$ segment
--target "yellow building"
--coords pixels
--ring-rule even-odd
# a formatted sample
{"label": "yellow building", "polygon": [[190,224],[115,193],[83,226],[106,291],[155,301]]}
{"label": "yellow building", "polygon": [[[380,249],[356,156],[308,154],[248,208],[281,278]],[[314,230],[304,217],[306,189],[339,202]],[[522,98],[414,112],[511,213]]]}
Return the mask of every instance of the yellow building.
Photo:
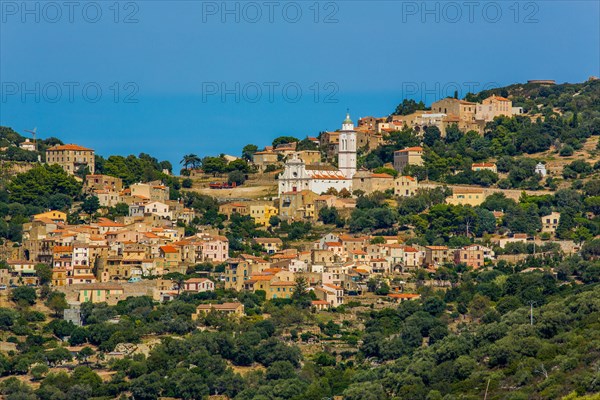
{"label": "yellow building", "polygon": [[66,268],[62,267],[57,267],[52,269],[52,286],[54,287],[65,286],[66,284],[66,279],[67,275]]}
{"label": "yellow building", "polygon": [[59,145],[46,149],[46,162],[51,165],[56,164],[60,165],[68,174],[74,175],[78,169],[88,167],[90,173],[94,174],[95,168],[95,161],[94,150],[73,144],[67,144],[63,145]]}
{"label": "yellow building", "polygon": [[377,191],[383,192],[394,187],[394,177],[385,173],[373,173],[369,171],[359,170],[354,175],[352,179],[352,187],[353,191],[359,190],[364,192],[366,195]]}
{"label": "yellow building", "polygon": [[250,278],[244,282],[244,290],[254,292],[259,291],[264,291],[267,299],[287,299],[291,298],[296,284],[294,280],[294,274],[289,271],[283,271],[276,269],[271,269],[271,271],[267,270],[260,274],[250,276]]}
{"label": "yellow building", "polygon": [[63,212],[55,210],[50,211],[34,215],[32,219],[49,219],[55,222],[66,222],[67,218],[67,214]]}
{"label": "yellow building", "polygon": [[276,166],[279,164],[278,159],[278,154],[274,152],[270,151],[261,151],[253,154],[253,163],[257,168],[259,172],[264,172],[267,167],[271,165]]}
{"label": "yellow building", "polygon": [[232,214],[238,214],[243,216],[245,215],[249,215],[250,211],[248,203],[237,202],[235,203],[229,203],[223,204],[219,206],[219,214],[226,215],[229,220]]}
{"label": "yellow building", "polygon": [[80,303],[87,302],[97,303],[106,302],[110,304],[115,303],[116,297],[123,294],[124,290],[121,286],[117,284],[105,283],[99,284],[89,284],[83,288],[79,289],[79,297],[78,299]]}
{"label": "yellow building", "polygon": [[541,217],[542,227],[542,232],[544,232],[555,233],[558,226],[560,222],[561,214],[558,212],[552,212],[551,214]]}
{"label": "yellow building", "polygon": [[280,217],[284,220],[293,219],[291,220],[314,219],[315,217],[315,199],[319,195],[309,190],[302,190],[304,191],[292,192],[285,192],[280,196],[279,203],[279,211]]}
{"label": "yellow building", "polygon": [[473,163],[471,168],[474,172],[478,171],[487,170],[497,173],[497,167],[495,163]]}
{"label": "yellow building", "polygon": [[417,179],[410,176],[398,176],[394,181],[394,194],[397,196],[414,196],[419,186]]}
{"label": "yellow building", "polygon": [[180,253],[179,248],[174,246],[169,245],[159,246],[159,255],[158,259],[160,262],[162,269],[165,273],[171,272],[175,272],[181,264],[181,257]]}
{"label": "yellow building", "polygon": [[477,104],[476,109],[476,118],[489,122],[493,121],[494,118],[500,116],[507,116],[509,117],[513,115],[512,101],[506,98],[500,96],[492,95],[482,101],[482,104]]}
{"label": "yellow building", "polygon": [[250,205],[250,215],[254,220],[254,222],[258,225],[264,226],[268,226],[270,218],[279,214],[278,208],[271,205],[265,204],[260,205]]}
{"label": "yellow building", "polygon": [[453,195],[446,199],[447,204],[458,205],[469,205],[474,207],[479,205],[483,203],[486,197],[483,189],[475,188],[458,188],[453,190]]}
{"label": "yellow building", "polygon": [[422,166],[423,164],[422,153],[423,155],[423,147],[411,147],[400,150],[394,152],[394,169],[399,172],[402,173],[405,167],[409,165],[413,165]]}
{"label": "yellow building", "polygon": [[456,117],[463,122],[471,122],[475,120],[475,116],[477,109],[477,103],[451,98],[446,98],[433,103],[431,106],[431,111],[435,113],[442,113],[452,117]]}
{"label": "yellow building", "polygon": [[315,164],[319,164],[321,161],[321,152],[317,150],[304,150],[298,152],[298,158],[299,158],[304,161],[307,165]]}
{"label": "yellow building", "polygon": [[216,312],[236,317],[241,317],[245,315],[244,308],[244,304],[237,302],[230,302],[232,303],[214,304],[201,304],[197,306],[196,313],[191,315],[192,320],[195,320],[202,316],[211,312]]}
{"label": "yellow building", "polygon": [[252,241],[261,246],[268,254],[272,254],[277,252],[281,250],[283,246],[283,241],[279,238],[256,238]]}

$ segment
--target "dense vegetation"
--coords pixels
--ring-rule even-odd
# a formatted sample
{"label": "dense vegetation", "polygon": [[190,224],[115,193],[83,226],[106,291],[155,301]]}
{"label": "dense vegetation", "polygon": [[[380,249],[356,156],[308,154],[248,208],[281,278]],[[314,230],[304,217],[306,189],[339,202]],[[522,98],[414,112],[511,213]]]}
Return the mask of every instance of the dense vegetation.
{"label": "dense vegetation", "polygon": [[[0,309],[0,330],[8,342],[16,343],[18,351],[0,356],[0,374],[21,375],[29,372],[41,385],[35,390],[13,378],[0,383],[0,391],[8,399],[73,399],[88,398],[109,399],[129,391],[136,399],[151,400],[163,396],[198,400],[216,392],[237,399],[319,399],[341,394],[346,399],[479,399],[487,392],[488,399],[556,399],[572,392],[582,394],[600,390],[598,362],[600,345],[600,285],[579,286],[560,281],[546,271],[518,272],[536,261],[532,259],[514,269],[504,264],[487,271],[454,273],[456,285],[447,291],[421,290],[422,299],[389,306],[379,311],[357,311],[351,308],[360,305],[349,303],[330,315],[311,314],[300,294],[291,300],[264,301],[264,295],[218,291],[210,294],[185,295],[172,302],[157,304],[147,297],[129,298],[115,306],[84,304],[82,310],[84,326],[79,327],[30,309],[39,299],[27,290],[12,296],[18,309]],[[236,299],[244,303],[249,316],[236,321],[212,312],[192,322],[195,305],[213,299]],[[140,353],[120,359],[105,360],[105,354],[121,343],[140,343],[153,338],[162,339],[146,356]],[[336,353],[327,343],[334,338],[353,347],[359,344],[359,351]],[[363,332],[356,323],[338,323],[335,318],[356,311],[358,322],[366,326]],[[312,341],[322,342],[324,350],[307,354],[300,350]],[[95,371],[101,364],[115,372],[105,383]],[[62,347],[61,339],[82,347],[74,354]],[[60,309],[67,306],[51,302],[54,296],[50,292],[45,304]],[[253,367],[241,376],[233,367]],[[305,329],[312,325],[320,326],[320,335]],[[563,262],[577,264],[585,260],[574,258]],[[206,328],[197,331],[196,324]]]}

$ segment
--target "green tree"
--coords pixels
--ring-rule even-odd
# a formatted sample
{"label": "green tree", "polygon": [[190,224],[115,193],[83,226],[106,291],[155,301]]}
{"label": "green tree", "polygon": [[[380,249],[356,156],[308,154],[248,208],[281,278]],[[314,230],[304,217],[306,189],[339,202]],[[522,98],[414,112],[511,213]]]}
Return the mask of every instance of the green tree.
{"label": "green tree", "polygon": [[244,173],[238,170],[233,170],[235,171],[231,171],[228,175],[228,180],[229,184],[234,183],[238,186],[242,185],[245,181],[246,177]]}
{"label": "green tree", "polygon": [[56,318],[60,317],[64,310],[69,307],[65,297],[65,294],[61,292],[51,292],[45,304],[54,312]]}
{"label": "green tree", "polygon": [[87,365],[89,357],[90,357],[95,354],[95,351],[91,348],[87,346],[86,346],[78,352],[76,357],[79,362],[82,362]]}
{"label": "green tree", "polygon": [[282,144],[286,144],[290,143],[299,142],[299,139],[292,136],[280,136],[273,140],[272,145],[275,148],[280,145]]}
{"label": "green tree", "polygon": [[54,366],[58,365],[66,361],[71,361],[73,357],[67,349],[63,347],[58,347],[53,349],[46,352],[45,357],[49,365]]}
{"label": "green tree", "polygon": [[96,196],[89,196],[84,199],[81,206],[81,209],[90,216],[90,221],[91,219],[93,214],[97,212],[100,207],[100,203],[98,197]]}
{"label": "green tree", "polygon": [[39,263],[35,265],[35,268],[36,274],[40,280],[40,284],[44,285],[50,283],[52,278],[52,269],[49,265],[40,263]]}
{"label": "green tree", "polygon": [[257,146],[253,144],[247,144],[247,145],[243,147],[241,157],[242,155],[242,158],[248,161],[252,161],[254,153],[258,152],[258,146]]}
{"label": "green tree", "polygon": [[192,188],[193,183],[192,179],[187,178],[182,180],[182,187],[185,188]]}
{"label": "green tree", "polygon": [[202,161],[202,168],[205,173],[212,174],[216,175],[217,174],[226,172],[227,168],[227,160],[223,157],[205,157]]}
{"label": "green tree", "polygon": [[421,100],[418,104],[414,99],[403,99],[402,103],[397,106],[393,113],[395,115],[408,115],[413,113],[418,110],[425,110],[426,108],[425,104]]}
{"label": "green tree", "polygon": [[191,153],[191,154],[184,155],[181,161],[180,162],[185,170],[191,167],[192,169],[196,168],[200,165],[201,161],[200,157],[199,157],[195,154]]}
{"label": "green tree", "polygon": [[10,296],[12,301],[18,304],[23,305],[28,305],[30,306],[36,303],[37,295],[35,289],[31,287],[25,286],[20,286],[13,289]]}
{"label": "green tree", "polygon": [[16,175],[8,184],[8,188],[10,201],[16,203],[46,207],[51,196],[57,194],[61,194],[73,197],[78,195],[81,189],[81,184],[74,177],[69,175],[58,165],[39,165],[24,173]]}

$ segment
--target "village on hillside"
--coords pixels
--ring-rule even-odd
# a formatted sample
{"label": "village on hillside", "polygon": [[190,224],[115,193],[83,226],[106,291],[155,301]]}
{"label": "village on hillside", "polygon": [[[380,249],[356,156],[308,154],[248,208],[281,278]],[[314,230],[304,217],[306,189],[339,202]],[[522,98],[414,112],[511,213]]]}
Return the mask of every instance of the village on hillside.
{"label": "village on hillside", "polygon": [[183,155],[179,167],[146,154],[101,156],[83,142],[69,145],[55,137],[23,136],[8,127],[0,127],[0,362],[0,395],[29,393],[31,399],[128,398],[137,399],[321,399],[350,400],[400,398],[428,400],[445,398],[440,393],[471,393],[473,398],[485,397],[489,386],[501,396],[518,390],[522,398],[556,398],[594,391],[597,324],[592,316],[597,314],[600,268],[600,115],[597,110],[599,79],[592,78],[583,84],[556,84],[551,81],[535,81],[424,104],[405,98],[389,116],[357,118],[341,113],[339,128],[300,138],[280,135],[267,145],[247,144],[238,155]]}
{"label": "village on hillside", "polygon": [[[351,299],[373,292],[373,280],[386,287],[384,301],[396,301],[418,297],[414,273],[420,270],[434,275],[440,267],[449,265],[477,269],[496,264],[497,260],[517,261],[528,256],[517,251],[497,255],[495,250],[518,244],[538,246],[538,255],[550,248],[566,253],[577,253],[581,242],[557,239],[555,233],[561,222],[561,213],[553,210],[538,218],[539,232],[517,232],[499,228],[505,211],[500,208],[487,211],[498,223],[498,229],[487,230],[485,239],[457,246],[425,244],[410,240],[410,231],[402,230],[394,234],[370,233],[353,233],[343,228],[323,229],[317,240],[295,243],[272,234],[247,239],[253,254],[232,249],[223,228],[205,224],[193,234],[186,232],[186,226],[198,221],[198,212],[179,199],[170,199],[170,189],[163,181],[137,182],[127,185],[118,177],[95,173],[95,151],[77,144],[60,144],[46,148],[45,159],[48,165],[58,165],[70,176],[84,168],[82,193],[97,198],[97,213],[79,224],[70,224],[66,210],[49,210],[35,215],[24,225],[21,245],[7,249],[7,269],[0,269],[1,288],[41,284],[35,266],[41,263],[51,266],[50,286],[65,293],[70,307],[76,310],[84,302],[106,302],[111,305],[130,296],[147,295],[158,301],[169,300],[184,292],[209,292],[221,287],[238,291],[261,292],[269,299],[290,299],[299,277],[314,295],[313,306],[319,310],[338,307]],[[185,165],[182,173],[191,183],[188,190],[198,189],[219,199],[218,212],[226,221],[238,217],[250,217],[258,229],[270,234],[279,223],[307,222],[324,226],[331,213],[336,214],[332,223],[351,217],[361,198],[386,193],[388,204],[438,189],[448,205],[478,207],[490,196],[518,201],[524,191],[476,185],[448,185],[406,174],[412,167],[424,167],[422,144],[393,151],[393,161],[374,171],[357,165],[358,154],[376,150],[387,142],[390,133],[409,130],[422,139],[433,127],[443,141],[449,129],[483,134],[485,125],[500,117],[524,116],[523,107],[513,107],[511,99],[491,94],[478,103],[450,97],[434,102],[429,109],[381,118],[361,117],[356,126],[348,113],[339,130],[322,132],[318,137],[308,137],[303,141],[287,141],[252,152],[248,165],[256,172],[256,180],[277,187],[276,192],[256,198],[246,198],[243,191],[248,186],[213,182],[217,175],[194,165]],[[487,171],[498,174],[495,162],[472,162],[471,172]],[[538,162],[531,173],[544,179],[548,173],[544,163]],[[114,207],[124,208],[124,214],[113,219],[102,214]],[[420,281],[420,285],[451,286],[449,280]],[[28,139],[18,145],[22,150],[35,151],[34,143]],[[468,238],[476,228],[474,219],[470,229],[468,221],[461,233]],[[529,195],[549,195],[554,191],[528,191]],[[206,264],[215,267],[197,271],[194,266]],[[230,156],[228,162],[237,162],[240,158]],[[524,115],[533,120],[540,115]]]}

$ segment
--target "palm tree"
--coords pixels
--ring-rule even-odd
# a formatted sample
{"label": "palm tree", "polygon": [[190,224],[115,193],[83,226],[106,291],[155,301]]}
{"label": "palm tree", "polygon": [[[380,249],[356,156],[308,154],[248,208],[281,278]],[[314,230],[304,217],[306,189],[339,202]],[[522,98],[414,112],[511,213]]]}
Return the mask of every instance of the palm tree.
{"label": "palm tree", "polygon": [[190,165],[193,168],[197,167],[200,164],[201,160],[196,154],[187,154],[189,155],[184,155],[181,161],[180,162],[186,170]]}

